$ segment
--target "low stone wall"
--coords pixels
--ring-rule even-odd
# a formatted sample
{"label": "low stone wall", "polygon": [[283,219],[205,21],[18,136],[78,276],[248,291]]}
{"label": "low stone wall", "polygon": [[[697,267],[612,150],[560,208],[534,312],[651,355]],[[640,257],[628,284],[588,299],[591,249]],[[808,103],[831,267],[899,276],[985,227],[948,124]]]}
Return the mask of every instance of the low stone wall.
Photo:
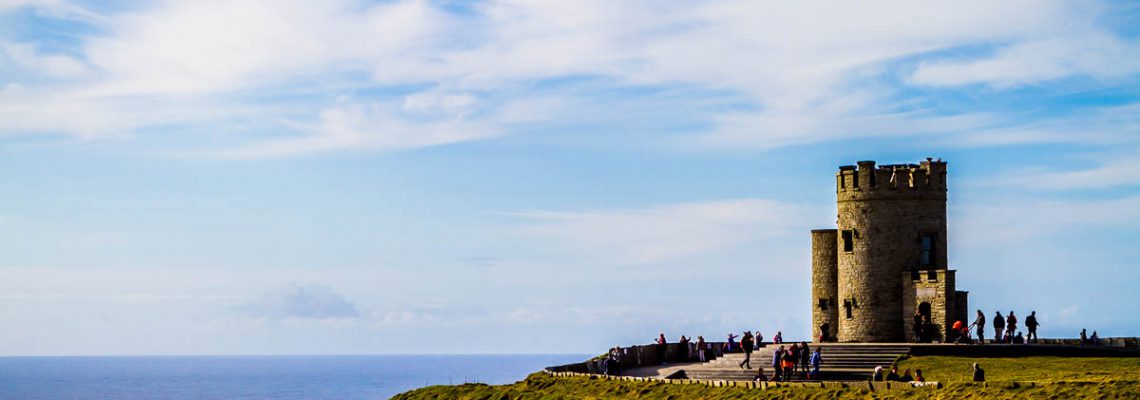
{"label": "low stone wall", "polygon": [[[622,370],[645,366],[662,364],[658,345],[638,345],[620,348],[622,353],[620,366]],[[578,363],[549,367],[548,371],[561,372],[600,374],[604,372],[603,361],[602,357]],[[670,343],[666,345],[665,362],[673,363],[698,361],[698,355],[694,346],[687,350],[678,343]],[[706,360],[710,361],[723,356],[724,342],[708,342],[709,348],[706,352]]]}
{"label": "low stone wall", "polygon": [[702,385],[710,387],[733,387],[764,390],[772,388],[785,387],[812,388],[848,388],[863,389],[873,391],[881,391],[907,389],[938,389],[944,386],[938,382],[879,382],[857,381],[816,381],[794,382],[767,382],[716,380],[670,379],[647,377],[613,376],[586,373],[570,372],[558,372],[547,369],[543,371],[551,376],[562,377],[585,377],[591,379],[603,379],[636,382],[654,382],[664,384],[691,385]]}
{"label": "low stone wall", "polygon": [[915,356],[956,356],[984,358],[989,357],[1017,357],[1040,356],[1075,357],[1140,357],[1140,347],[1136,347],[1136,338],[1107,338],[1101,340],[1101,345],[1097,346],[1087,345],[1080,345],[1078,339],[1041,339],[1037,344],[1024,344],[946,345],[912,345],[908,354]]}

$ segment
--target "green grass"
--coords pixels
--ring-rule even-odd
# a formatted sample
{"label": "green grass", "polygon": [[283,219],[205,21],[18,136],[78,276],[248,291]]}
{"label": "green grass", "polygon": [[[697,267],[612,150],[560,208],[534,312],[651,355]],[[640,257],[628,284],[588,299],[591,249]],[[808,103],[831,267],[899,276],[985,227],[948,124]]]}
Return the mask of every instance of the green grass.
{"label": "green grass", "polygon": [[[396,395],[396,400],[447,399],[493,400],[506,399],[726,399],[902,399],[931,400],[954,399],[1018,399],[1027,398],[1058,399],[1081,398],[1116,399],[1140,399],[1140,358],[1068,358],[1046,357],[1005,358],[914,357],[901,360],[900,368],[922,368],[929,380],[947,383],[944,389],[925,389],[873,392],[857,389],[783,388],[764,390],[736,388],[716,388],[699,385],[679,385],[650,382],[634,382],[576,377],[552,377],[539,372],[515,384],[493,386],[480,384],[428,387]],[[970,364],[976,360],[985,368],[990,387],[970,383]],[[1042,382],[1039,386],[1030,387],[1024,382]]]}
{"label": "green grass", "polygon": [[986,371],[987,381],[1048,382],[1078,382],[1101,383],[1125,380],[1130,381],[1140,381],[1140,358],[1107,358],[1035,357],[1013,358],[984,358],[968,357],[929,356],[923,357],[904,358],[898,363],[900,372],[908,368],[912,370],[922,369],[927,380],[947,383],[972,381],[972,363],[977,362]]}

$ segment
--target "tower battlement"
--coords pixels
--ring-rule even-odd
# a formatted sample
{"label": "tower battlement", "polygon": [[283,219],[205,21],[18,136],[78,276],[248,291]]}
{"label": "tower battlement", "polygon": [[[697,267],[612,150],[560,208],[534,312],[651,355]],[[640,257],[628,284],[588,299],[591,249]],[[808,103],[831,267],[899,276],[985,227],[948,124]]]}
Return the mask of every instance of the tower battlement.
{"label": "tower battlement", "polygon": [[835,339],[845,342],[885,342],[915,339],[908,322],[916,312],[935,326],[942,327],[965,315],[958,312],[966,306],[966,292],[955,292],[955,274],[947,265],[946,203],[947,199],[947,164],[940,159],[928,158],[918,163],[877,165],[874,161],[860,161],[853,165],[841,166],[836,174],[837,229],[812,230],[813,321],[817,326],[826,323],[834,329]]}
{"label": "tower battlement", "polygon": [[928,159],[917,164],[891,164],[876,166],[875,161],[861,161],[854,165],[840,166],[836,176],[837,201],[880,199],[934,199],[945,200],[947,189],[947,163],[940,160]]}

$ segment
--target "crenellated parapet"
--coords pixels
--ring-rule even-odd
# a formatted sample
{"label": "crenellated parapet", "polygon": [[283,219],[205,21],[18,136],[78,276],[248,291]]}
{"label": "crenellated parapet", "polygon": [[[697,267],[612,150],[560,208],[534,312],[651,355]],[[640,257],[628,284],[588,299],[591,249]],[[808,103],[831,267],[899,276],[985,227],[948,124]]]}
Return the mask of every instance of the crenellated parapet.
{"label": "crenellated parapet", "polygon": [[947,163],[927,157],[927,160],[916,164],[895,164],[876,166],[875,161],[861,161],[854,165],[840,166],[836,176],[836,188],[838,201],[885,199],[936,199],[945,200],[947,191]]}

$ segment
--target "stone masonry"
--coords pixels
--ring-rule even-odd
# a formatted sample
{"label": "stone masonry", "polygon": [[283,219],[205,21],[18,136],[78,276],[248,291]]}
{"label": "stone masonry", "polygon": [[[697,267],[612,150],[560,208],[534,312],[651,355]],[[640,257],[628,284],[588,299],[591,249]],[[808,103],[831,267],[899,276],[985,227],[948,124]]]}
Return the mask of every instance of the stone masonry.
{"label": "stone masonry", "polygon": [[941,332],[957,318],[968,322],[967,315],[958,315],[967,309],[967,293],[954,290],[954,271],[947,269],[946,239],[947,163],[928,159],[918,164],[876,165],[874,161],[861,161],[855,166],[841,166],[836,176],[837,210],[837,229],[812,230],[812,282],[813,336],[818,335],[818,326],[824,322],[830,322],[832,335],[842,342],[895,342],[913,340],[912,317],[916,311],[928,316]]}

